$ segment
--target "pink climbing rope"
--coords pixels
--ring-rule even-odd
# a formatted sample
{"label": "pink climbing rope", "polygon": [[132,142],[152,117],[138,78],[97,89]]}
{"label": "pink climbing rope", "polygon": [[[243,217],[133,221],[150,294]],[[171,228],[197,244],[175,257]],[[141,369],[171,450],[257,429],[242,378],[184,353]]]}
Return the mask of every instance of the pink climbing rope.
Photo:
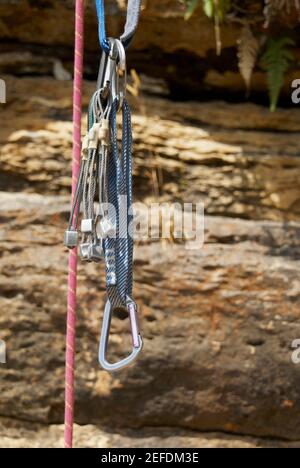
{"label": "pink climbing rope", "polygon": [[[74,372],[75,350],[76,305],[77,269],[77,249],[71,249],[69,256],[67,311],[66,351],[65,390],[65,448],[72,448],[73,444],[74,399]],[[84,0],[76,0],[75,15],[75,47],[74,70],[73,103],[73,148],[72,171],[72,199],[74,196],[80,169],[81,147],[81,128],[82,106],[83,65],[84,35]]]}

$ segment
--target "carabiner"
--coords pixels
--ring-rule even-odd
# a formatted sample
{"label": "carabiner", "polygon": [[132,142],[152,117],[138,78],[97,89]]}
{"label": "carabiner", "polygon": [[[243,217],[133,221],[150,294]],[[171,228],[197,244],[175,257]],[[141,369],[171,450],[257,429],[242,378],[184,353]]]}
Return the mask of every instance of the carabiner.
{"label": "carabiner", "polygon": [[110,372],[115,372],[120,370],[132,363],[136,358],[142,349],[143,343],[138,326],[136,304],[129,296],[127,299],[127,309],[131,326],[132,346],[132,351],[129,356],[116,363],[109,363],[106,358],[112,316],[113,310],[110,300],[108,299],[105,306],[99,348],[99,362],[103,369]]}
{"label": "carabiner", "polygon": [[110,90],[115,82],[115,77],[117,64],[118,54],[118,50],[115,45],[115,39],[110,39],[110,50],[109,54],[103,51],[101,58],[100,65],[97,82],[97,88],[102,90],[102,96],[105,101],[108,98],[111,91]]}
{"label": "carabiner", "polygon": [[126,96],[127,78],[126,55],[124,47],[120,40],[116,39],[115,41],[115,45],[118,51],[117,73],[116,74],[116,92],[119,103],[119,109],[121,109],[123,105],[123,102]]}
{"label": "carabiner", "polygon": [[103,52],[102,54],[97,83],[97,88],[102,90],[101,96],[105,102],[108,98],[112,104],[117,97],[119,105],[118,110],[122,107],[123,102],[126,92],[127,79],[126,74],[126,56],[124,47],[120,40],[109,38],[111,46],[109,54]]}

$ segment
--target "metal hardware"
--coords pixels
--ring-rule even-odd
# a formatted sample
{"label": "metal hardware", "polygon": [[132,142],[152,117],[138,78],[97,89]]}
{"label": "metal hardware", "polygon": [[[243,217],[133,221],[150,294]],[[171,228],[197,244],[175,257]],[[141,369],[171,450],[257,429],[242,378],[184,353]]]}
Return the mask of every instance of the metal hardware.
{"label": "metal hardware", "polygon": [[89,243],[85,242],[87,243],[82,243],[80,246],[80,255],[82,259],[82,260],[90,262],[99,262],[102,260],[103,256],[103,252],[102,245],[99,243]]}
{"label": "metal hardware", "polygon": [[116,38],[115,42],[118,52],[119,59],[117,69],[116,85],[117,91],[117,95],[119,102],[119,109],[122,108],[124,98],[126,97],[127,75],[126,60],[126,56],[124,47],[121,41],[117,39]]}
{"label": "metal hardware", "polygon": [[95,262],[99,262],[102,260],[103,256],[103,252],[102,245],[100,244],[90,244],[89,251],[89,260]]}
{"label": "metal hardware", "polygon": [[140,344],[140,339],[138,323],[137,312],[137,308],[136,303],[132,300],[128,300],[127,303],[127,307],[129,315],[130,323],[131,323],[132,339],[132,344],[134,348],[138,348]]}
{"label": "metal hardware", "polygon": [[118,110],[122,107],[123,102],[126,92],[127,79],[126,70],[126,56],[124,47],[122,43],[119,39],[109,39],[111,47],[109,55],[103,52],[100,64],[97,87],[102,90],[101,93],[102,100],[105,102],[109,101],[111,104],[117,97],[118,101]]}
{"label": "metal hardware", "polygon": [[81,259],[86,261],[90,261],[89,256],[89,251],[90,243],[82,243],[79,248],[80,254]]}
{"label": "metal hardware", "polygon": [[105,217],[104,217],[99,221],[97,222],[96,229],[97,234],[100,238],[105,239],[108,237],[115,237],[116,232],[116,228],[109,218]]}
{"label": "metal hardware", "polygon": [[91,219],[83,219],[81,222],[81,232],[84,233],[92,233],[94,230],[94,219],[90,218]]}
{"label": "metal hardware", "polygon": [[133,345],[131,354],[127,357],[115,363],[109,363],[106,358],[109,339],[109,335],[110,331],[111,321],[113,313],[113,309],[109,300],[107,300],[104,311],[103,317],[103,321],[100,340],[99,351],[99,362],[102,368],[110,372],[114,372],[118,371],[131,364],[136,358],[142,349],[143,343],[138,327],[136,316],[136,306],[134,302],[131,298],[128,298],[127,305],[127,310],[130,318],[131,332]]}
{"label": "metal hardware", "polygon": [[64,244],[67,248],[72,249],[76,247],[78,243],[78,232],[74,230],[66,230],[64,234]]}

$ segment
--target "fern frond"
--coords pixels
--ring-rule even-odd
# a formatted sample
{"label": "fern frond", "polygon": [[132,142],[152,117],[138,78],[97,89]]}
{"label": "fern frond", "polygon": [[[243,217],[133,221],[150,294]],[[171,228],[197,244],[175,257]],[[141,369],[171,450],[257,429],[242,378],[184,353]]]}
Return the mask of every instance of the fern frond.
{"label": "fern frond", "polygon": [[245,82],[248,91],[249,91],[251,83],[252,74],[256,63],[259,50],[260,44],[257,38],[253,34],[251,29],[249,25],[245,25],[242,30],[241,35],[238,41],[238,64],[240,72]]}
{"label": "fern frond", "polygon": [[269,91],[270,103],[270,108],[273,113],[276,109],[281,90],[284,83],[284,78],[286,73],[294,60],[294,54],[287,48],[296,45],[292,39],[285,37],[277,39],[270,39],[267,43],[267,49],[262,58],[262,66],[266,71]]}

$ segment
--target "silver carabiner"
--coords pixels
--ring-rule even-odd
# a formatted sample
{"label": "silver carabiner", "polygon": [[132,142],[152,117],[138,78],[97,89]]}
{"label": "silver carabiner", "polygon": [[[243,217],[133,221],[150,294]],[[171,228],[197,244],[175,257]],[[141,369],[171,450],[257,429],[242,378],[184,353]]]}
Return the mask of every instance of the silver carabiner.
{"label": "silver carabiner", "polygon": [[122,109],[123,102],[126,96],[127,78],[126,56],[125,49],[122,43],[119,39],[115,39],[115,45],[117,49],[118,53],[118,57],[116,75],[116,86],[117,96],[119,103],[119,109]]}
{"label": "silver carabiner", "polygon": [[109,55],[104,52],[102,54],[99,71],[97,84],[97,88],[103,90],[101,95],[104,100],[110,99],[110,103],[114,102],[117,97],[118,101],[118,111],[122,106],[126,91],[127,82],[126,65],[126,56],[124,46],[120,40],[110,38],[111,49]]}
{"label": "silver carabiner", "polygon": [[110,39],[111,48],[109,54],[103,51],[101,58],[99,71],[98,75],[97,86],[98,89],[102,89],[102,96],[104,100],[108,99],[111,95],[113,91],[116,86],[116,80],[115,75],[116,75],[118,55],[119,51],[115,43],[116,39]]}
{"label": "silver carabiner", "polygon": [[116,372],[126,367],[134,361],[142,349],[143,343],[138,327],[137,312],[137,308],[135,302],[129,296],[127,299],[127,309],[131,326],[132,346],[132,351],[130,355],[116,363],[109,363],[106,357],[108,345],[111,322],[113,311],[111,303],[108,299],[104,310],[103,319],[99,349],[99,362],[103,369],[107,370],[109,372]]}

